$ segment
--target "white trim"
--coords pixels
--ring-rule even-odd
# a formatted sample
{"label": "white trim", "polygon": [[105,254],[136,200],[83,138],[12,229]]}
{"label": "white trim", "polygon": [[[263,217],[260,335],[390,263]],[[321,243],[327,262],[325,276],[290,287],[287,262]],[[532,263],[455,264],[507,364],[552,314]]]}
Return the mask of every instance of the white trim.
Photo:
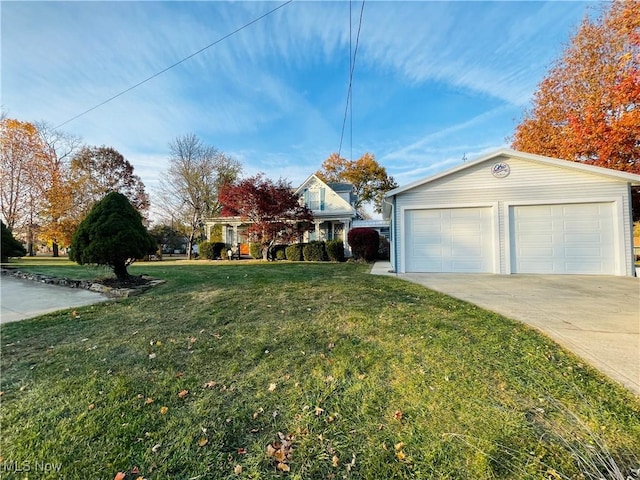
{"label": "white trim", "polygon": [[493,271],[489,273],[500,273],[500,252],[499,229],[499,202],[484,202],[482,203],[464,203],[458,204],[454,203],[446,204],[407,205],[400,208],[399,223],[400,221],[400,231],[392,243],[395,245],[398,241],[399,237],[404,244],[396,246],[400,249],[399,266],[398,273],[406,273],[406,260],[407,250],[404,243],[406,239],[406,212],[414,210],[435,210],[452,209],[475,208],[491,208],[492,236]]}
{"label": "white trim", "polygon": [[503,203],[504,207],[505,261],[505,274],[513,274],[511,248],[512,243],[511,228],[511,207],[518,206],[555,205],[580,204],[610,203],[613,204],[614,216],[613,220],[614,240],[617,250],[614,254],[615,262],[614,269],[615,275],[627,275],[626,268],[626,252],[624,238],[624,227],[620,221],[623,215],[623,211],[624,197],[593,197],[595,198],[571,199],[562,198],[556,199],[506,201]]}

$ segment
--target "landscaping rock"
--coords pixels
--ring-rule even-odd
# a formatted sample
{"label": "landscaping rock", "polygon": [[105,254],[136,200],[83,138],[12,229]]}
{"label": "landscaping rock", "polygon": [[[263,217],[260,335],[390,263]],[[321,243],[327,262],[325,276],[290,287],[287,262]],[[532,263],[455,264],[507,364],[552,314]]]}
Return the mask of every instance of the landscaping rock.
{"label": "landscaping rock", "polygon": [[60,278],[39,274],[35,274],[10,268],[1,268],[1,275],[10,275],[17,278],[48,284],[61,286],[71,288],[80,288],[103,294],[108,297],[113,298],[126,298],[138,295],[155,286],[164,283],[164,280],[155,279],[151,277],[145,276],[135,277],[130,281],[125,282],[125,286],[121,286],[116,279],[108,279],[104,281],[109,284],[97,282],[93,280],[75,280],[64,278]]}

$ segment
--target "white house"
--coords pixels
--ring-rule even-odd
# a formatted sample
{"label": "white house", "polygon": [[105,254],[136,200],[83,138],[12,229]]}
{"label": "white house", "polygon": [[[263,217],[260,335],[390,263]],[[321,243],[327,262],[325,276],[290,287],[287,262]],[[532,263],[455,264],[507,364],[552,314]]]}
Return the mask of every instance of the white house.
{"label": "white house", "polygon": [[347,183],[325,183],[314,174],[309,177],[296,189],[296,193],[304,204],[312,211],[314,219],[314,230],[306,234],[305,241],[342,239],[346,245],[347,234],[352,227],[352,223],[356,216],[356,210],[354,206],[356,200],[352,185]]}
{"label": "white house", "polygon": [[[312,211],[314,219],[314,228],[305,234],[304,242],[319,240],[323,241],[337,239],[343,240],[348,255],[347,235],[357,215],[354,205],[356,200],[352,185],[347,183],[325,183],[315,175],[310,175],[295,191],[301,202],[307,205]],[[240,244],[242,254],[248,254],[248,236],[246,232],[249,225],[246,220],[239,217],[216,217],[208,219],[205,223],[207,237],[210,241],[212,229],[216,225],[222,225],[222,242],[229,244]]]}
{"label": "white house", "polygon": [[396,272],[476,272],[500,274],[530,273],[549,274],[592,274],[635,276],[632,232],[631,187],[640,185],[639,175],[505,149],[502,149],[438,174],[389,191],[385,197],[384,217],[391,220],[392,265]]}

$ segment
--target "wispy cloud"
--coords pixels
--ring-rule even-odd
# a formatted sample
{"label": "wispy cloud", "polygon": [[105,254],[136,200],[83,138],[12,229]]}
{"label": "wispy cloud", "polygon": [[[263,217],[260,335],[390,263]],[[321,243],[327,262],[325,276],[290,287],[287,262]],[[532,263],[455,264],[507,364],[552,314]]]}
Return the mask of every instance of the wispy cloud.
{"label": "wispy cloud", "polygon": [[[489,146],[501,146],[550,61],[557,55],[571,28],[585,12],[584,2],[387,2],[366,2],[355,73],[352,149],[359,154],[370,151],[400,180],[441,168]],[[338,149],[347,89],[350,39],[348,2],[295,1],[270,16],[109,103],[65,125],[64,129],[83,136],[87,143],[111,145],[128,155],[147,184],[153,185],[166,168],[168,144],[176,136],[192,132],[245,163],[247,171],[304,180],[332,152]],[[9,114],[25,120],[45,120],[56,125],[162,70],[279,5],[274,2],[4,2],[2,8],[2,101]],[[352,49],[357,27],[359,4],[354,1],[351,21]],[[348,129],[344,147],[352,140]]]}

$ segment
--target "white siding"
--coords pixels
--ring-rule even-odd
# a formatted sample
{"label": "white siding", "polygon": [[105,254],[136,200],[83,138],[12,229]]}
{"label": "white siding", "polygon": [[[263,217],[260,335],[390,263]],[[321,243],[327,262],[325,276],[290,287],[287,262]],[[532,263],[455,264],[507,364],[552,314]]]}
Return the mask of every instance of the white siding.
{"label": "white siding", "polygon": [[[402,212],[407,209],[432,208],[462,204],[467,206],[484,205],[495,202],[498,210],[499,273],[509,273],[507,256],[510,247],[507,242],[509,235],[509,206],[543,203],[567,203],[614,202],[616,214],[616,240],[619,250],[620,275],[632,275],[631,232],[630,224],[631,212],[627,182],[581,171],[518,158],[496,157],[400,193],[395,197],[394,220],[394,235],[396,239],[394,264],[397,268],[402,266],[405,255],[402,238]],[[510,166],[510,174],[504,178],[497,178],[491,175],[491,166],[498,161],[504,161]]]}
{"label": "white siding", "polygon": [[[350,203],[321,181],[312,176],[301,188],[301,197],[304,202],[304,191],[308,190],[316,201],[312,209],[315,217],[320,219],[325,217],[329,217],[337,215],[342,215],[350,218],[354,213]],[[322,209],[320,209],[320,201],[322,204]]]}

